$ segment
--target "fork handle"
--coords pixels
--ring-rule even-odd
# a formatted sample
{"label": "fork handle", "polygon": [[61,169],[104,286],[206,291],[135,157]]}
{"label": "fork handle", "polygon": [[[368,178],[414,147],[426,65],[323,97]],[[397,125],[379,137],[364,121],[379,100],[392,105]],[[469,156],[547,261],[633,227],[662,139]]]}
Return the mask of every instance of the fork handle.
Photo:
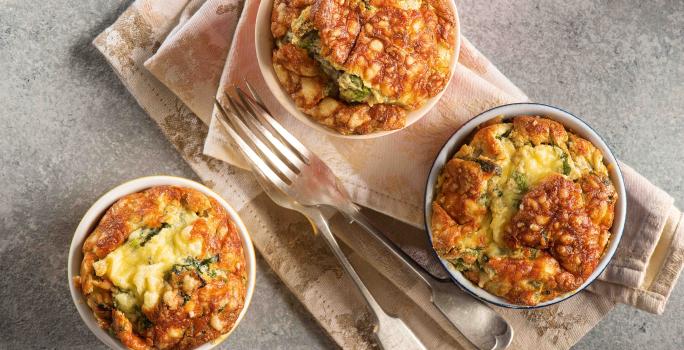
{"label": "fork handle", "polygon": [[487,306],[464,293],[449,279],[444,280],[435,277],[427,271],[373,225],[358,208],[354,207],[341,212],[351,220],[355,221],[380,242],[407,267],[423,280],[432,289],[432,302],[449,321],[469,340],[479,349],[487,349],[498,350],[507,348],[511,343],[514,331],[506,320]]}
{"label": "fork handle", "polygon": [[377,321],[377,327],[374,332],[378,341],[378,345],[383,349],[416,350],[425,350],[426,348],[405,323],[400,319],[387,315],[377,302],[342,251],[331,231],[326,219],[318,209],[311,209],[305,214],[318,229],[325,241],[354,283],[366,301]]}
{"label": "fork handle", "polygon": [[366,216],[357,208],[353,207],[343,211],[341,211],[347,218],[357,223],[375,238],[408,268],[421,278],[424,282],[430,286],[435,282],[450,282],[449,278],[440,278],[435,276],[415,261],[412,257],[407,254],[384,234],[374,226]]}

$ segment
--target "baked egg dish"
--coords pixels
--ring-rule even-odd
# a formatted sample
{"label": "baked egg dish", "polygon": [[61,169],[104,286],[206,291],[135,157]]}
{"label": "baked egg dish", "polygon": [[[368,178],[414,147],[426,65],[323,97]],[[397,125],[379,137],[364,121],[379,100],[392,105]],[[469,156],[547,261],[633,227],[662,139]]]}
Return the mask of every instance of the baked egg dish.
{"label": "baked egg dish", "polygon": [[173,186],[158,186],[122,197],[109,208],[84,243],[82,250],[84,257],[80,267],[80,274],[74,281],[83,294],[100,327],[108,331],[130,349],[191,349],[218,338],[231,330],[244,306],[247,287],[247,273],[242,243],[235,225],[224,208],[213,198],[193,189]]}
{"label": "baked egg dish", "polygon": [[429,99],[437,95],[446,87],[451,75],[450,67],[456,48],[456,19],[451,5],[443,0],[275,0],[271,16],[271,32],[275,41],[272,60],[276,77],[300,110],[313,120],[342,134],[367,134],[379,131],[399,129],[405,126],[408,112],[419,108]]}
{"label": "baked egg dish", "polygon": [[434,249],[469,280],[481,288],[514,304],[533,306],[574,291],[592,274],[602,257],[609,242],[617,195],[601,153],[592,143],[567,130],[558,122],[538,116],[519,116],[507,121],[498,120],[480,128],[445,165],[437,180],[430,224]]}

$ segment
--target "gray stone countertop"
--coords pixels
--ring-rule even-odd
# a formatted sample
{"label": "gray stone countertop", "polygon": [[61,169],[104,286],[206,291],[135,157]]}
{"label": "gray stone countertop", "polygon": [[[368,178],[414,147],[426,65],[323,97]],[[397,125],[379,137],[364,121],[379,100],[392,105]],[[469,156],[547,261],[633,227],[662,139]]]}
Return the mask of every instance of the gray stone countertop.
{"label": "gray stone countertop", "polygon": [[[169,174],[197,178],[131,96],[89,42],[116,18],[131,1],[95,0],[47,1],[1,0],[0,5],[0,203],[0,258],[3,273],[0,279],[0,349],[57,348],[83,349],[104,348],[83,324],[71,302],[66,279],[66,256],[72,233],[85,210],[104,191],[128,179],[151,174]],[[684,118],[684,1],[604,1],[458,0],[463,33],[535,101],[556,105],[583,117],[605,137],[619,157],[668,192],[683,206]],[[258,287],[249,314],[223,347],[239,349],[306,349],[335,347],[332,342],[263,262],[259,261]],[[681,279],[664,314],[657,316],[619,305],[576,345],[575,349],[680,348],[684,345],[684,286]]]}

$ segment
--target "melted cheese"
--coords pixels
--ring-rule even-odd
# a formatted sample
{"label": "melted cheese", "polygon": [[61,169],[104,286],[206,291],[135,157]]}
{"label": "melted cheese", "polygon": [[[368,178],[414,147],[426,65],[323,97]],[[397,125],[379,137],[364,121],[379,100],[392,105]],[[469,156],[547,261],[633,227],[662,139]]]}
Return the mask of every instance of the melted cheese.
{"label": "melted cheese", "polygon": [[202,240],[198,238],[191,238],[192,225],[198,218],[195,213],[176,207],[171,207],[168,211],[164,221],[167,225],[143,244],[146,228],[141,228],[131,233],[127,241],[104,258],[94,263],[94,267],[98,276],[105,276],[122,291],[114,294],[114,299],[121,310],[127,313],[133,313],[136,306],[146,309],[153,308],[159,301],[164,285],[164,275],[176,264],[181,264],[189,257],[199,257],[202,251]]}
{"label": "melted cheese", "polygon": [[490,209],[492,217],[490,221],[484,220],[484,229],[491,231],[491,240],[495,243],[488,246],[487,251],[490,256],[501,256],[500,246],[505,246],[503,239],[503,230],[517,211],[517,206],[524,192],[552,173],[563,173],[563,151],[558,147],[547,145],[541,145],[535,146],[527,145],[517,148],[507,139],[503,141],[506,157],[500,162],[502,169],[502,175],[494,181],[488,190],[491,201]]}
{"label": "melted cheese", "polygon": [[416,10],[420,8],[422,4],[422,1],[418,0],[399,0],[395,3],[399,6],[398,7],[404,10]]}
{"label": "melted cheese", "polygon": [[[453,264],[457,270],[466,272],[465,277],[491,293],[501,296],[516,304],[534,305],[567,292],[568,283],[577,283],[571,280],[556,280],[561,273],[574,273],[565,269],[564,260],[556,256],[552,240],[550,248],[534,244],[526,245],[529,237],[515,235],[535,231],[548,241],[548,236],[544,232],[550,219],[542,210],[558,213],[556,207],[551,208],[543,201],[539,202],[543,209],[534,204],[529,209],[534,216],[530,219],[544,226],[516,218],[516,227],[510,223],[520,210],[526,210],[520,217],[525,220],[530,213],[521,204],[523,197],[550,177],[563,176],[563,182],[580,180],[591,173],[608,175],[600,152],[587,141],[561,132],[557,125],[527,117],[518,127],[511,124],[497,124],[484,127],[474,135],[470,143],[463,145],[453,157],[461,161],[444,170],[437,182],[439,211],[433,214],[432,228],[438,239],[434,245],[439,254]],[[448,176],[470,176],[470,179],[458,179],[446,190],[442,189]],[[547,188],[540,188],[546,195],[561,196]],[[600,208],[594,211],[601,218],[605,211]],[[561,198],[551,198],[553,205]],[[478,208],[469,208],[476,201]],[[468,219],[460,223],[459,216]],[[564,142],[566,135],[572,142]],[[528,227],[520,226],[523,221]],[[474,226],[471,217],[477,221]]]}
{"label": "melted cheese", "polygon": [[552,173],[562,173],[563,167],[563,161],[561,158],[563,151],[558,147],[547,145],[540,145],[533,147],[529,145],[525,145],[517,150],[519,151],[515,154],[513,162],[517,165],[516,170],[520,173],[525,174],[530,189],[541,180]]}

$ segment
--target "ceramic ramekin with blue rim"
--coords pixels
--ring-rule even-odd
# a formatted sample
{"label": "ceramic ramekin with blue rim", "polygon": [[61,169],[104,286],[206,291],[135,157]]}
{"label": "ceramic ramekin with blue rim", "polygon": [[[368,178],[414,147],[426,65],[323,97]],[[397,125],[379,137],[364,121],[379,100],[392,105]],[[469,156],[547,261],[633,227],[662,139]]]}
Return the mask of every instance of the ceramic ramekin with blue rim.
{"label": "ceramic ramekin with blue rim", "polygon": [[517,309],[530,309],[543,307],[558,303],[571,297],[584,289],[596,279],[606,268],[618,247],[623,231],[626,214],[626,195],[623,176],[618,163],[613,153],[599,134],[584,121],[568,112],[556,107],[534,103],[517,103],[499,106],[484,112],[462,125],[448,140],[438,154],[430,171],[426,187],[424,207],[426,231],[432,244],[431,220],[432,216],[432,204],[435,194],[435,187],[437,179],[444,166],[477,129],[480,125],[497,118],[503,118],[504,121],[513,117],[525,115],[542,116],[556,121],[564,125],[566,129],[588,140],[602,152],[610,177],[619,196],[615,208],[614,222],[611,228],[611,238],[605,253],[594,271],[578,289],[548,301],[533,306],[514,304],[504,299],[486,291],[470,281],[450,263],[435,253],[440,262],[448,272],[452,280],[466,292],[478,299],[498,306]]}

